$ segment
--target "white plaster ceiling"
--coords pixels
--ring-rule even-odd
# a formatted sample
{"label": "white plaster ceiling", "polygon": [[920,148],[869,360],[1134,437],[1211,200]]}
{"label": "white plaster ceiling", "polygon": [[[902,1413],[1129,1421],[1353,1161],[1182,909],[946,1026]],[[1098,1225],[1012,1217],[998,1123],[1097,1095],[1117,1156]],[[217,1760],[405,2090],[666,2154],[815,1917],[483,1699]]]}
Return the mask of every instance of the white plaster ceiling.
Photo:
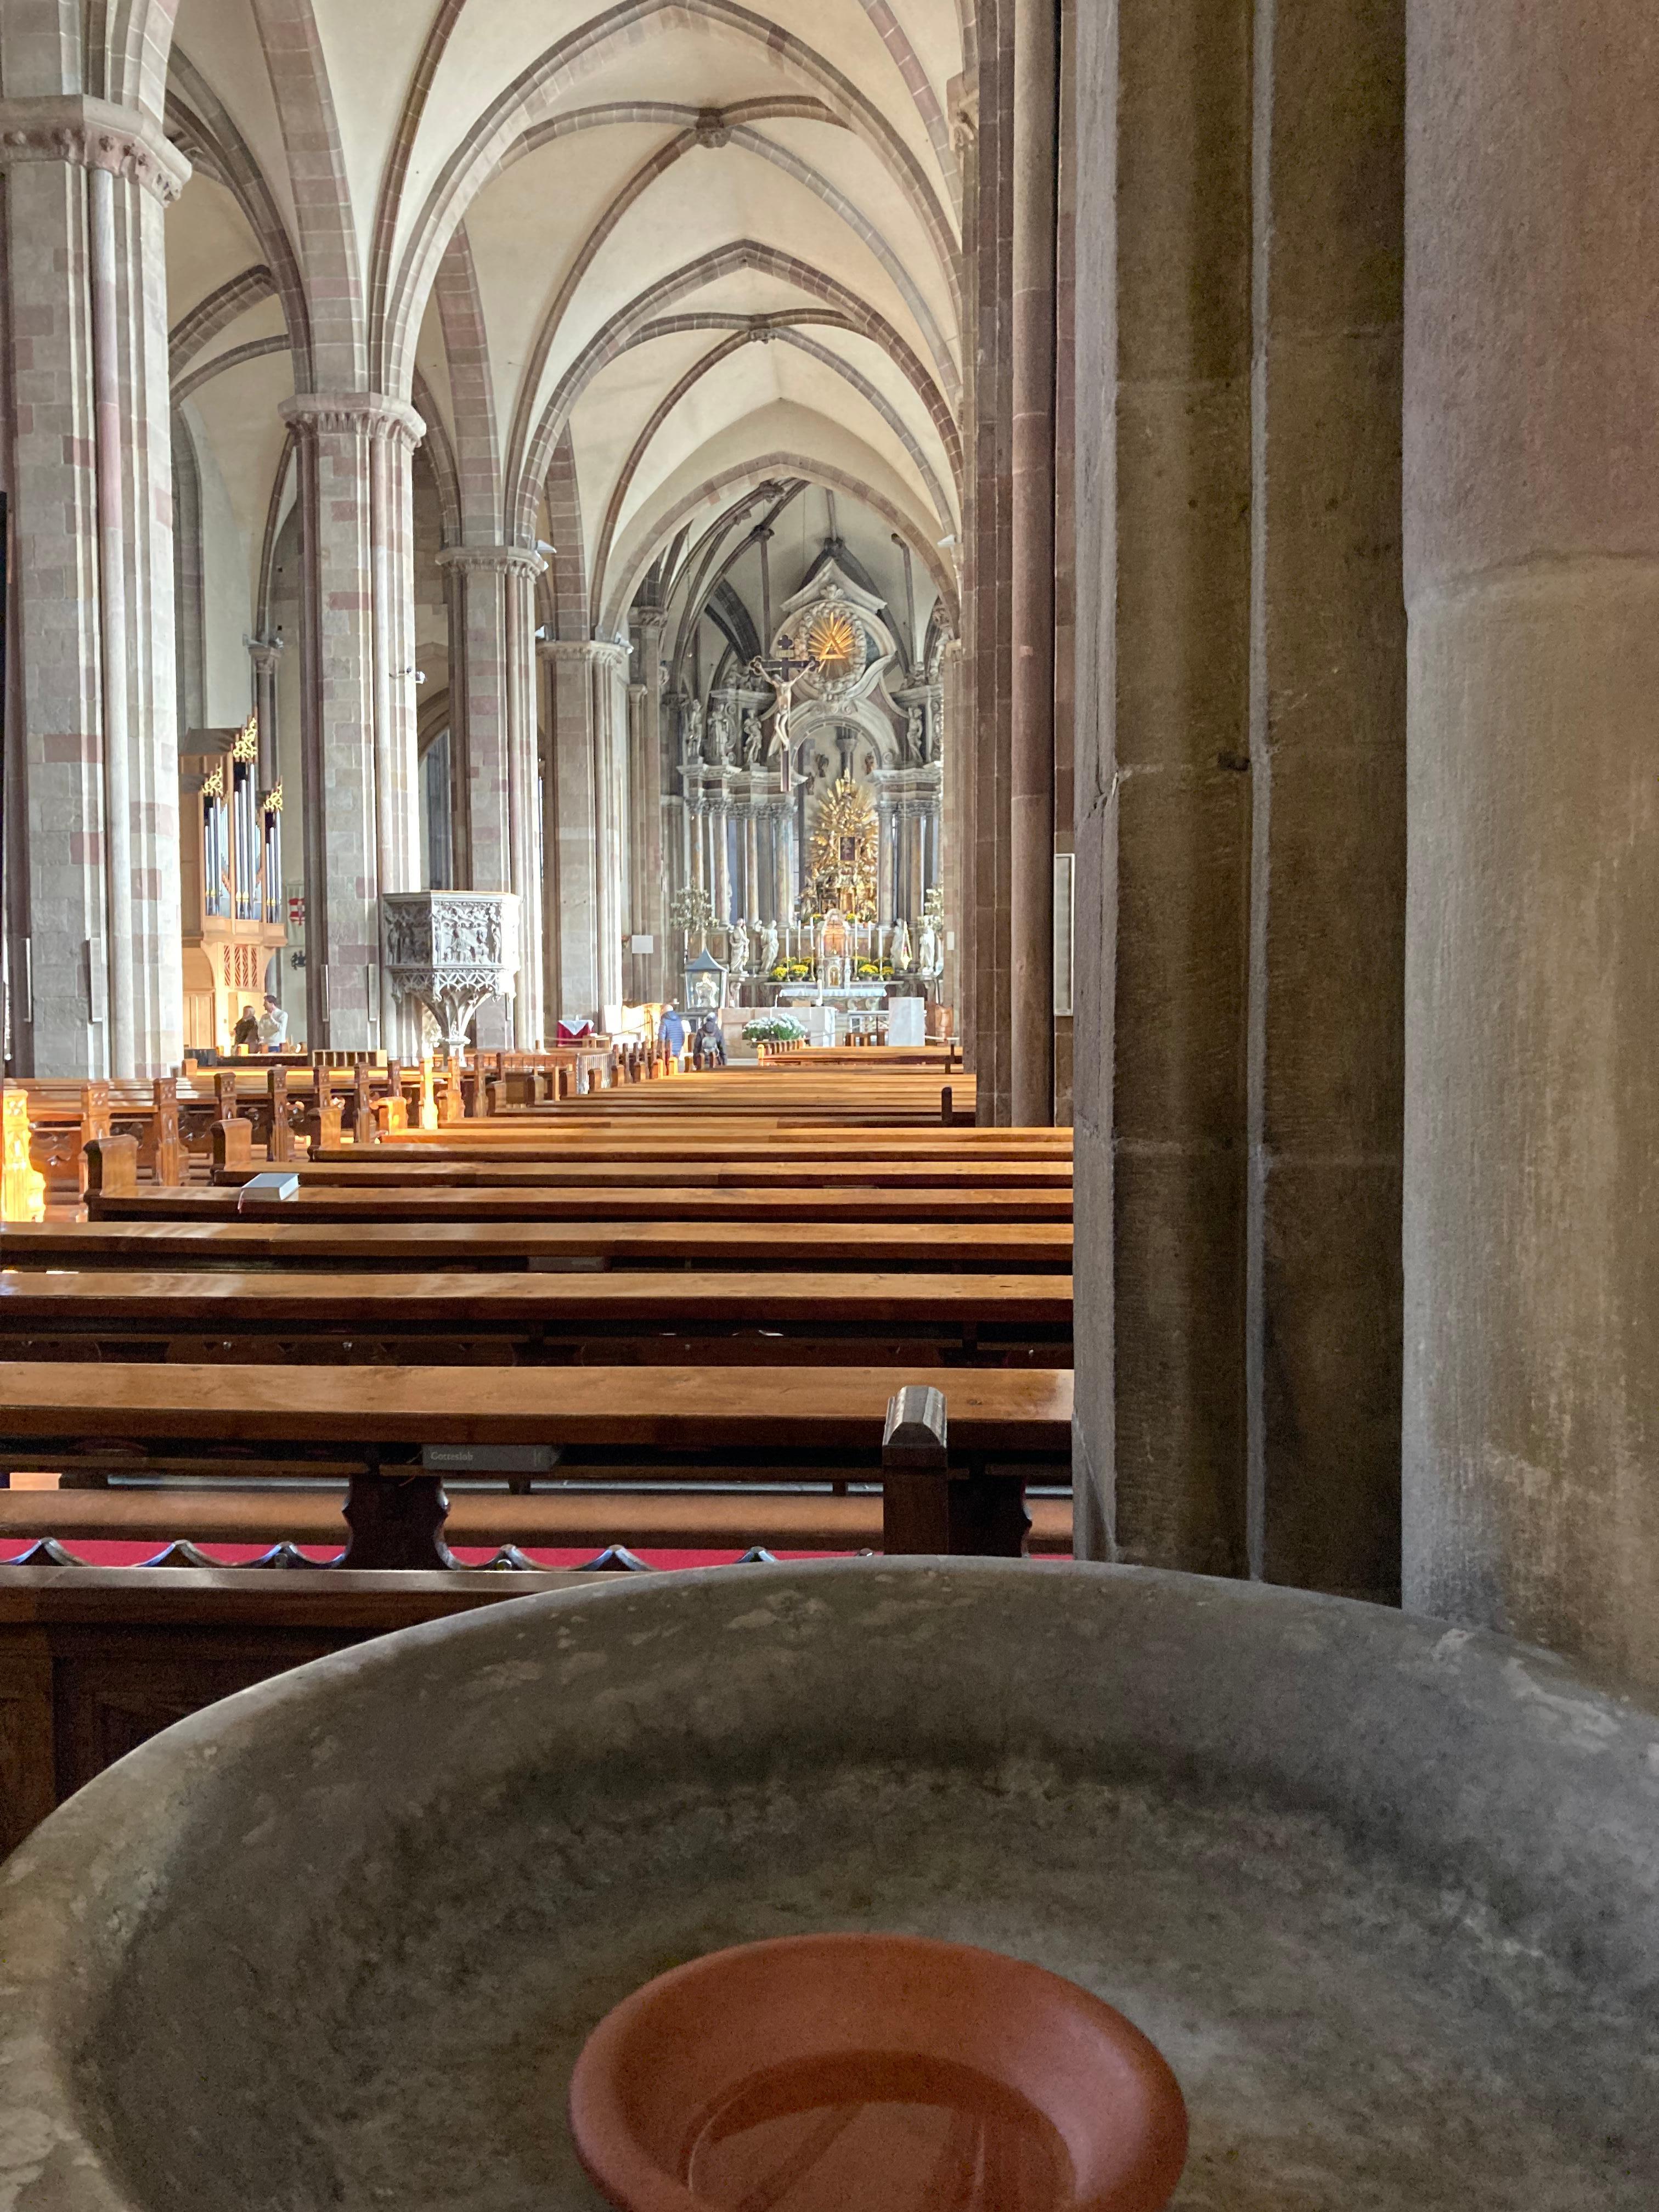
{"label": "white plaster ceiling", "polygon": [[[409,396],[415,373],[453,450],[487,448],[479,396],[494,410],[494,520],[469,506],[466,529],[521,539],[545,513],[540,473],[567,424],[575,456],[584,549],[592,562],[608,508],[617,507],[608,573],[583,579],[591,605],[609,607],[699,489],[780,452],[873,495],[875,560],[895,516],[933,556],[960,514],[953,455],[934,414],[958,404],[962,361],[955,265],[957,179],[948,137],[952,94],[963,67],[957,0],[179,0],[175,52],[210,90],[241,143],[242,175],[191,183],[168,219],[170,320],[266,253],[248,212],[263,196],[298,267],[323,339],[312,382]],[[260,544],[282,434],[272,421],[292,374],[276,356],[231,367],[195,394],[196,412],[251,548]],[[683,331],[613,354],[569,404],[571,364],[664,318],[783,317],[803,343],[738,345],[665,410],[641,456],[635,445],[678,384],[732,335],[726,326]],[[198,367],[277,331],[281,309],[256,300],[203,350]],[[732,267],[679,289],[676,276],[744,241],[775,265]],[[357,294],[356,337],[327,326],[343,265]],[[483,358],[466,297],[466,257],[482,312]]]}
{"label": "white plaster ceiling", "polygon": [[262,259],[257,240],[231,192],[210,178],[193,179],[186,197],[175,203],[167,218],[167,320],[171,327],[222,284]]}

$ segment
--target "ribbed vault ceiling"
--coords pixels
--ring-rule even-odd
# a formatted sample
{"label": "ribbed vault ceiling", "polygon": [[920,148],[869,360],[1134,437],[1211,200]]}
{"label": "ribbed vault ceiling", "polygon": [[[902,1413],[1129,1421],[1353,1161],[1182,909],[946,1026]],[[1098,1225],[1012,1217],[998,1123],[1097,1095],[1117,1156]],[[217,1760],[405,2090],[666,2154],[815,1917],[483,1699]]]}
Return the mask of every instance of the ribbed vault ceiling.
{"label": "ribbed vault ceiling", "polygon": [[598,9],[581,0],[179,0],[166,120],[198,171],[167,219],[173,372],[196,436],[210,447],[247,552],[255,604],[284,451],[276,403],[294,389],[380,391],[422,411],[450,540],[556,543],[559,627],[616,629],[638,585],[677,532],[699,530],[760,481],[803,477],[846,495],[908,539],[950,604],[961,477],[960,181],[951,123],[963,90],[961,0],[627,0]]}

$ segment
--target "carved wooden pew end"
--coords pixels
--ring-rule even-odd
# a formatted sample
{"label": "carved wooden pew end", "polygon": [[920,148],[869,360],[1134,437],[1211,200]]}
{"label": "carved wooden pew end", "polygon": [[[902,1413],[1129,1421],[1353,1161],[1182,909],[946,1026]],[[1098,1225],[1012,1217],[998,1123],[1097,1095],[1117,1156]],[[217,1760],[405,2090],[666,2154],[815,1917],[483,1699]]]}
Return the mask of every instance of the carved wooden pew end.
{"label": "carved wooden pew end", "polygon": [[131,1135],[106,1135],[88,1139],[83,1146],[85,1188],[90,1210],[96,1215],[98,1200],[105,1196],[132,1196],[137,1192],[139,1141]]}

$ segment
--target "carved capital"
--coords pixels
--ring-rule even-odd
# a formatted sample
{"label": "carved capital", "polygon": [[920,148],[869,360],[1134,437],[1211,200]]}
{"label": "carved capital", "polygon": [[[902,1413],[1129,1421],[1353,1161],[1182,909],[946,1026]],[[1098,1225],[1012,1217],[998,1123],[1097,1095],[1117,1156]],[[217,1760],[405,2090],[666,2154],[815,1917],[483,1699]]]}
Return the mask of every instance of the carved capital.
{"label": "carved capital", "polygon": [[580,660],[603,666],[624,667],[630,657],[627,647],[611,641],[553,640],[538,641],[537,651],[541,658],[556,663]]}
{"label": "carved capital", "polygon": [[502,544],[463,544],[442,547],[436,556],[440,568],[465,571],[506,574],[522,574],[533,579],[545,573],[546,562],[534,549]]}
{"label": "carved capital", "polygon": [[132,179],[167,205],[176,201],[192,173],[191,163],[147,117],[134,110],[95,99],[72,95],[0,102],[0,167],[33,161],[60,162]]}
{"label": "carved capital", "polygon": [[350,434],[362,439],[395,441],[410,453],[425,435],[426,422],[411,407],[380,394],[370,392],[315,393],[298,393],[280,404],[278,413],[303,435]]}

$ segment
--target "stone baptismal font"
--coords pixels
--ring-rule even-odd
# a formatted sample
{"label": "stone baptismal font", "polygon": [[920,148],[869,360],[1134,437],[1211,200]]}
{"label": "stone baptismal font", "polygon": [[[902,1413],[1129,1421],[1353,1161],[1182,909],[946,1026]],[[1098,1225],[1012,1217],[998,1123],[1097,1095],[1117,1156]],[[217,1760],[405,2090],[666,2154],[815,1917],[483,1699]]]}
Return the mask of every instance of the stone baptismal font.
{"label": "stone baptismal font", "polygon": [[592,2212],[565,2117],[571,2068],[598,2022],[641,1984],[724,1947],[833,1930],[883,1930],[975,1945],[1053,1971],[1119,2010],[1162,2051],[1185,2094],[1191,2146],[1175,2206],[1217,2212],[1652,2212],[1659,2185],[1659,1723],[1536,1651],[1382,1610],[1250,1585],[1083,1565],[878,1560],[731,1570],[535,1598],[428,1626],[326,1659],[210,1709],[124,1759],[47,1820],[0,1878],[0,2201],[16,2212]]}

